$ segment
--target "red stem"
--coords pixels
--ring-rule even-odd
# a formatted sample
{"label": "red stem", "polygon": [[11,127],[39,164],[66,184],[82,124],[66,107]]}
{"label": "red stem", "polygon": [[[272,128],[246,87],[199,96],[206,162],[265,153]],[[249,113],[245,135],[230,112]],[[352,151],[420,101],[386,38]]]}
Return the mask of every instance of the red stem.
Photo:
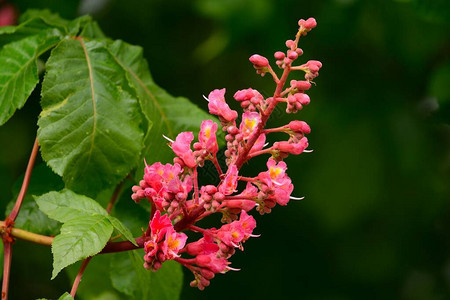
{"label": "red stem", "polygon": [[255,178],[249,177],[239,176],[238,175],[238,180],[242,181],[253,182],[257,179]]}
{"label": "red stem", "polygon": [[82,278],[84,272],[92,257],[88,257],[88,258],[84,260],[76,277],[74,282],[70,293],[73,298],[74,298],[80,282]]}
{"label": "red stem", "polygon": [[267,154],[272,152],[273,151],[272,147],[270,148],[258,151],[256,151],[252,153],[247,156],[248,158],[252,158],[263,154]]}
{"label": "red stem", "polygon": [[112,209],[118,198],[120,194],[122,186],[123,186],[124,181],[123,181],[117,185],[106,208],[107,213],[110,214]]}
{"label": "red stem", "polygon": [[12,222],[13,221],[15,220],[18,214],[24,198],[28,187],[31,175],[35,161],[38,151],[39,147],[38,140],[36,137],[32,150],[27,167],[24,177],[21,189],[15,204],[10,214],[9,213],[9,218]]}
{"label": "red stem", "polygon": [[144,237],[139,237],[135,239],[135,240],[138,245],[139,246],[136,246],[130,242],[128,241],[115,242],[111,242],[107,243],[105,247],[100,253],[101,254],[111,253],[127,251],[143,248],[144,242],[145,241]]}
{"label": "red stem", "polygon": [[3,273],[2,294],[2,300],[6,300],[8,299],[8,295],[9,279],[12,256],[12,243],[4,240],[3,242],[4,248],[4,258]]}
{"label": "red stem", "polygon": [[6,300],[8,296],[8,292],[10,272],[12,256],[12,244],[14,240],[11,236],[11,230],[14,224],[14,222],[19,212],[29,184],[32,172],[39,148],[38,139],[36,138],[32,149],[20,191],[14,206],[11,212],[5,221],[9,230],[7,229],[2,233],[2,237],[4,246],[4,261],[3,272],[2,295],[2,300],[5,299]]}
{"label": "red stem", "polygon": [[217,156],[215,155],[214,154],[213,159],[212,161],[216,168],[219,174],[219,176],[220,178],[223,174],[223,172],[217,159]]}
{"label": "red stem", "polygon": [[199,196],[198,179],[198,174],[197,167],[195,167],[194,170],[193,174],[194,192],[194,203],[197,204],[199,203]]}
{"label": "red stem", "polygon": [[269,106],[261,115],[261,121],[258,125],[256,132],[248,141],[245,147],[236,160],[235,164],[238,170],[242,167],[242,166],[248,159],[248,154],[251,149],[258,138],[262,132],[265,126],[268,119],[278,103],[279,102],[275,99],[279,97],[285,84],[287,79],[290,72],[290,67],[287,65],[283,72],[281,79],[277,82],[277,86],[273,97],[270,102]]}

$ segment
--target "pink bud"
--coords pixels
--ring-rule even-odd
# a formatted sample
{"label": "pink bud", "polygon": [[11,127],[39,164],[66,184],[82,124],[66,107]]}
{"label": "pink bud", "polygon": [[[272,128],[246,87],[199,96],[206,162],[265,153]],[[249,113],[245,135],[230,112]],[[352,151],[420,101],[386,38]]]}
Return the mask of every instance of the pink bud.
{"label": "pink bud", "polygon": [[280,51],[276,51],[274,55],[275,59],[280,60],[284,59],[285,55],[286,54]]}
{"label": "pink bud", "polygon": [[217,192],[217,188],[213,185],[208,185],[204,187],[206,188],[205,189],[206,193],[211,194],[213,194]]}
{"label": "pink bud", "polygon": [[296,51],[290,50],[288,52],[288,58],[292,60],[293,60],[297,59],[298,55],[298,53]]}
{"label": "pink bud", "polygon": [[295,87],[299,90],[303,91],[305,90],[309,90],[311,87],[311,83],[307,81],[298,81],[292,80],[291,82],[291,86]]}
{"label": "pink bud", "polygon": [[298,25],[305,28],[305,29],[310,30],[316,27],[317,25],[317,23],[315,19],[313,18],[308,18],[306,21],[302,19],[299,20]]}
{"label": "pink bud", "polygon": [[311,130],[309,126],[306,122],[297,120],[295,121],[291,121],[287,126],[287,127],[296,132],[300,131],[306,134],[308,134],[312,131]]}
{"label": "pink bud", "polygon": [[294,49],[295,43],[293,40],[287,40],[285,44],[287,45],[285,46],[292,49],[293,47]]}
{"label": "pink bud", "polygon": [[303,105],[308,105],[310,102],[310,98],[307,94],[301,93],[299,93],[295,95],[298,102]]}
{"label": "pink bud", "polygon": [[249,59],[255,66],[256,67],[261,68],[268,67],[269,65],[269,61],[264,57],[260,55],[256,54],[253,54]]}

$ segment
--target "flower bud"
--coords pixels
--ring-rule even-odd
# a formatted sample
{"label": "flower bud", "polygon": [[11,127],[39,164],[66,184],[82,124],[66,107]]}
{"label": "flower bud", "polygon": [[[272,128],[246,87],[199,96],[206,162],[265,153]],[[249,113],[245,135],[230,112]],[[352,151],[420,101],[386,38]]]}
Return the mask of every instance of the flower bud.
{"label": "flower bud", "polygon": [[311,131],[310,126],[306,123],[307,122],[295,120],[297,121],[292,121],[286,126],[290,129],[295,132],[302,132],[306,134],[309,134]]}
{"label": "flower bud", "polygon": [[285,53],[281,52],[282,51],[278,51],[276,52],[275,52],[274,56],[276,60],[281,60],[285,58]]}
{"label": "flower bud", "polygon": [[299,26],[304,28],[309,31],[317,26],[317,23],[315,19],[313,18],[309,18],[305,21],[304,19],[300,19],[298,22],[298,24]]}
{"label": "flower bud", "polygon": [[288,58],[292,60],[293,60],[297,59],[298,55],[298,53],[296,51],[290,50],[288,52]]}
{"label": "flower bud", "polygon": [[298,102],[299,103],[303,105],[308,105],[310,102],[310,98],[307,94],[303,93],[299,93],[295,95],[296,99]]}
{"label": "flower bud", "polygon": [[290,85],[291,83],[291,87],[293,87],[297,88],[297,89],[302,91],[309,90],[311,87],[311,83],[307,81],[301,81],[291,80]]}
{"label": "flower bud", "polygon": [[269,61],[264,57],[260,55],[256,54],[253,54],[249,59],[254,65],[255,67],[260,68],[268,67],[269,65]]}
{"label": "flower bud", "polygon": [[287,47],[291,49],[294,48],[295,44],[296,43],[292,40],[287,40],[285,44],[286,46]]}

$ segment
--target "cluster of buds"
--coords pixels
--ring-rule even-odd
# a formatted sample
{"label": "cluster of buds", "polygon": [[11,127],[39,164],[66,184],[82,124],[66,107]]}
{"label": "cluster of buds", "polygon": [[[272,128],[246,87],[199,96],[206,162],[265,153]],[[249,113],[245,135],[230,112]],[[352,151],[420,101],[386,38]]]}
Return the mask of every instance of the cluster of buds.
{"label": "cluster of buds", "polygon": [[[308,140],[305,135],[309,134],[311,130],[306,122],[296,120],[277,128],[266,128],[266,122],[278,104],[287,103],[287,113],[295,113],[311,102],[309,97],[305,92],[311,88],[312,79],[317,77],[322,64],[313,60],[301,65],[293,66],[293,63],[304,53],[298,46],[299,39],[316,26],[316,21],[312,18],[299,21],[299,29],[294,40],[286,40],[287,52],[275,52],[276,65],[284,71],[280,78],[271,67],[268,59],[258,54],[253,55],[249,58],[257,73],[263,76],[268,73],[272,76],[276,86],[273,96],[265,97],[255,89],[250,88],[237,91],[234,95],[234,99],[239,102],[243,110],[238,124],[238,113],[230,108],[225,99],[225,89],[214,89],[207,97],[209,113],[218,117],[220,124],[207,120],[202,122],[197,140],[190,148],[194,138],[193,132],[182,132],[173,140],[166,137],[175,155],[173,163],[164,165],[158,162],[151,165],[146,165],[143,179],[133,189],[132,199],[137,202],[144,198],[150,202],[152,209],[148,228],[143,234],[145,257],[145,267],[157,271],[165,260],[173,259],[191,270],[195,278],[190,285],[203,289],[210,284],[210,280],[218,273],[224,273],[231,270],[229,258],[235,253],[235,248],[243,250],[243,243],[252,237],[257,222],[249,213],[255,209],[261,214],[269,213],[278,205],[286,206],[290,200],[303,199],[291,196],[294,187],[287,173],[287,164],[282,160],[291,154],[296,155],[307,152]],[[255,156],[270,154],[267,163],[267,170],[259,173],[256,177],[246,177],[240,174],[241,167]],[[198,168],[203,167],[206,160],[210,160],[216,168],[220,184],[199,186],[198,181]],[[217,157],[219,149],[216,136],[219,126],[225,134],[226,146],[225,151],[227,170],[223,172]],[[223,225],[218,229],[197,227],[197,222],[214,213],[221,213]],[[281,131],[289,136],[288,140],[276,141],[270,147],[266,140],[266,135]],[[293,71],[304,71],[306,80],[291,80],[286,87],[288,75]],[[187,235],[181,231],[194,231],[204,236],[187,244]],[[239,191],[239,182],[243,182],[246,187]]]}

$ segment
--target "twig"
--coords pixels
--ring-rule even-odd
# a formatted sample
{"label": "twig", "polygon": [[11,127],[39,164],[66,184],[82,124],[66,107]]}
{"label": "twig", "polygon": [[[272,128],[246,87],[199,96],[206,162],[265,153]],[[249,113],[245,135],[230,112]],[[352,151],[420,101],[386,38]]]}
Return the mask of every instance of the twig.
{"label": "twig", "polygon": [[[92,257],[87,257],[83,262],[79,270],[75,279],[70,293],[73,298],[74,298],[84,272]],[[116,186],[108,204],[106,208],[107,213],[110,214],[111,211],[113,207],[116,202],[119,195],[120,195],[121,189],[125,180],[124,180]]]}
{"label": "twig", "polygon": [[11,236],[13,229],[14,222],[19,212],[28,187],[34,165],[38,151],[39,147],[38,140],[36,136],[30,156],[20,191],[14,206],[11,212],[3,224],[2,236],[4,248],[4,261],[3,272],[2,295],[2,300],[6,300],[8,297],[8,292],[10,272],[12,256],[12,244],[14,240]]}
{"label": "twig", "polygon": [[4,248],[3,276],[2,291],[2,300],[7,300],[8,298],[8,294],[9,278],[10,270],[12,255],[12,243],[4,240],[3,242]]}
{"label": "twig", "polygon": [[21,189],[15,204],[10,214],[9,213],[9,218],[11,221],[15,221],[26,193],[29,183],[31,175],[39,147],[38,140],[36,137],[33,147],[29,160],[26,171],[24,177]]}
{"label": "twig", "polygon": [[[52,243],[54,238],[49,236],[41,235],[17,228],[11,228],[9,234],[13,237],[32,242],[38,244],[49,246],[51,246]],[[0,228],[2,235],[6,228],[6,224],[4,221],[0,221]]]}
{"label": "twig", "polygon": [[92,257],[88,257],[88,258],[84,260],[76,277],[74,282],[70,293],[73,298],[74,298],[78,287],[81,280],[84,272]]}

